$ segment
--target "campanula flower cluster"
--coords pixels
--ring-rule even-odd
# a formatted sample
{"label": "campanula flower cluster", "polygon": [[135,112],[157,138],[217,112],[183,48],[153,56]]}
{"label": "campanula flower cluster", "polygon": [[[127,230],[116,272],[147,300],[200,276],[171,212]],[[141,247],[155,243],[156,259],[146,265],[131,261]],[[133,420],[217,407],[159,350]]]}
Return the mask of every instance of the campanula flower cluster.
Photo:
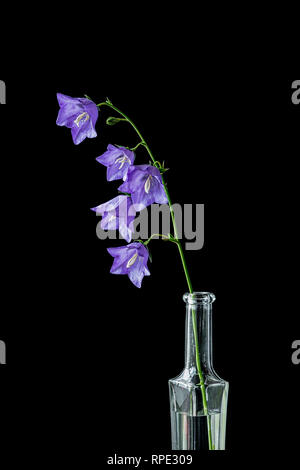
{"label": "campanula flower cluster", "polygon": [[[123,238],[128,242],[127,246],[108,248],[108,252],[114,259],[110,272],[114,274],[126,274],[135,286],[140,287],[144,276],[150,275],[147,265],[149,256],[148,249],[140,242],[131,242],[134,229],[134,220],[137,212],[154,203],[167,204],[168,202],[159,169],[152,165],[134,165],[135,153],[128,148],[109,144],[106,151],[95,160],[107,168],[106,173],[107,181],[124,180],[117,189],[122,193],[111,200],[93,208],[96,213],[102,215],[101,226],[102,230],[118,230]],[[58,125],[70,128],[74,144],[78,145],[86,138],[93,138],[97,136],[95,128],[98,117],[98,107],[93,101],[87,98],[74,98],[61,94],[56,94],[60,108],[57,120]]]}

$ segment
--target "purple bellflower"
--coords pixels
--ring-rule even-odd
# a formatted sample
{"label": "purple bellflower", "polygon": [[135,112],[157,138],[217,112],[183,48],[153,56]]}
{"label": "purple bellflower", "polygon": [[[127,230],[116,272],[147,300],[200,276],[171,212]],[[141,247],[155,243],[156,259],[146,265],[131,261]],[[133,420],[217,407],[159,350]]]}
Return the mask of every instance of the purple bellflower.
{"label": "purple bellflower", "polygon": [[125,179],[129,168],[133,163],[135,156],[134,152],[129,150],[124,147],[119,147],[109,144],[105,153],[100,156],[96,158],[97,161],[107,167],[107,181],[111,181],[119,179]]}
{"label": "purple bellflower", "polygon": [[168,200],[162,183],[161,175],[158,169],[151,165],[138,165],[136,166],[131,166],[128,170],[126,181],[117,189],[123,192],[127,192],[131,194],[132,201],[137,212],[154,203],[167,204]]}
{"label": "purple bellflower", "polygon": [[135,218],[136,212],[133,205],[130,197],[125,195],[120,195],[111,200],[96,207],[91,209],[97,213],[103,216],[101,223],[101,228],[104,230],[115,230],[119,229],[121,236],[129,243],[132,238],[132,234],[134,230],[133,222]]}
{"label": "purple bellflower", "polygon": [[79,145],[86,137],[93,138],[97,136],[95,129],[95,127],[98,117],[98,108],[94,102],[86,98],[73,98],[63,94],[58,93],[57,97],[60,108],[57,119],[56,124],[60,126],[64,126],[71,128],[71,132],[74,144]]}
{"label": "purple bellflower", "polygon": [[148,256],[149,256],[148,251],[142,243],[138,242],[134,242],[125,246],[110,248],[107,249],[110,255],[114,257],[114,261],[110,271],[113,274],[124,274],[128,275],[133,284],[137,287],[140,288],[144,276],[149,276],[150,274],[147,266]]}

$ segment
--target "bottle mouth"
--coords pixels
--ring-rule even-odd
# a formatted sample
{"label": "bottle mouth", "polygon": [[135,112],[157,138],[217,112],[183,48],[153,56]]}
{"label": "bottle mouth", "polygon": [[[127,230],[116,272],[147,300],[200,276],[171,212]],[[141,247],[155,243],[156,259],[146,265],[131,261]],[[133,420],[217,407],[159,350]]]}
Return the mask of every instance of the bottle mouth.
{"label": "bottle mouth", "polygon": [[213,293],[205,292],[195,292],[193,293],[188,293],[184,294],[183,298],[184,302],[190,304],[190,305],[203,304],[211,304],[215,301],[216,297]]}

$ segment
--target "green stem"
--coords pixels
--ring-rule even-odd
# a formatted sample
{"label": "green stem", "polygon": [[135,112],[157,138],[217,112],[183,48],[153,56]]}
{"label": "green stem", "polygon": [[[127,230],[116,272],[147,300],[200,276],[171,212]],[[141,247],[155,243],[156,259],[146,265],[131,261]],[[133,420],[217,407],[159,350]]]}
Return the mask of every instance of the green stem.
{"label": "green stem", "polygon": [[[203,409],[204,413],[207,417],[208,436],[209,446],[209,450],[213,450],[210,417],[208,414],[208,409],[203,375],[201,367],[199,347],[196,322],[196,312],[194,308],[192,308],[192,315],[193,329],[195,342],[197,371],[198,373],[203,403]],[[178,236],[178,231],[175,218],[175,214],[173,209],[171,200],[166,183],[162,174],[161,175],[162,182],[168,200],[174,233],[185,275],[190,293],[193,294],[192,284],[191,281],[186,262],[182,246]],[[121,115],[134,129],[140,138],[141,140],[140,145],[142,143],[147,150],[150,157],[155,165],[156,161],[151,151],[151,150],[138,129],[131,119],[119,109],[109,102],[103,102],[96,105],[99,107],[106,105],[111,108]]]}
{"label": "green stem", "polygon": [[135,151],[139,146],[144,144],[145,143],[141,141],[134,147],[129,149],[132,151]]}
{"label": "green stem", "polygon": [[[202,396],[203,404],[203,409],[204,413],[207,417],[208,439],[209,446],[209,450],[213,450],[211,428],[210,416],[208,414],[208,410],[206,394],[203,375],[201,366],[199,346],[197,330],[196,310],[192,306],[192,317],[193,329],[195,344],[195,350],[197,370],[199,378],[201,392]],[[163,176],[161,174],[162,180],[169,203],[170,211],[174,230],[174,234],[177,241],[177,244],[185,274],[189,290],[191,294],[193,294],[193,290],[182,246],[180,241],[178,237],[178,232],[176,223],[175,216],[170,197],[166,184],[164,180]]]}
{"label": "green stem", "polygon": [[[124,113],[119,109],[110,103],[106,102],[102,102],[97,105],[99,107],[104,106],[104,105],[109,107],[113,109],[118,113],[125,118],[125,120],[129,122],[136,132],[140,138],[143,144],[144,143],[145,145],[145,142],[141,134],[131,119]],[[155,161],[155,160],[148,146],[146,147],[148,151],[148,152],[151,157],[154,163]]]}
{"label": "green stem", "polygon": [[151,234],[151,235],[146,242],[143,243],[146,247],[152,239],[156,236],[161,237],[166,240],[170,241],[168,236],[167,236],[163,234]]}

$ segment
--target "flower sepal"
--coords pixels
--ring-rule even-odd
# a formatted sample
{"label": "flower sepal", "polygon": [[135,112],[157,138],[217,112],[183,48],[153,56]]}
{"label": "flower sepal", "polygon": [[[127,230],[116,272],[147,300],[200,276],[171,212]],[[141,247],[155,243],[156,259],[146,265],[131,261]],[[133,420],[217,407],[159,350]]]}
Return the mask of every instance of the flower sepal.
{"label": "flower sepal", "polygon": [[165,168],[165,162],[163,161],[162,163],[158,161],[155,161],[153,165],[160,171],[160,174],[162,174],[169,170],[169,168]]}

